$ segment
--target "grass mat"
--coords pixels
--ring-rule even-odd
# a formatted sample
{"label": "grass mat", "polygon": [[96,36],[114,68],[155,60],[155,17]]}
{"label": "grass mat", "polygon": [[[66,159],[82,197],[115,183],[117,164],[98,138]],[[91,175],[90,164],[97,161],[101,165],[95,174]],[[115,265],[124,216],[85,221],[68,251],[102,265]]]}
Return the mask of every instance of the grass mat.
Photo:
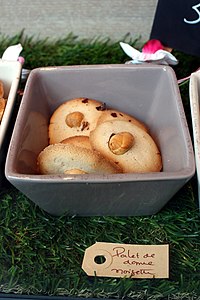
{"label": "grass mat", "polygon": [[[0,193],[0,292],[5,293],[83,297],[90,298],[163,299],[200,299],[200,238],[200,225],[196,177],[194,176],[168,203],[158,214],[152,216],[132,217],[70,217],[66,215],[57,218],[49,215],[36,206],[7,182]],[[170,279],[121,279],[88,277],[81,268],[82,261],[85,249],[97,241],[104,242],[139,244],[163,244],[168,243],[170,247]],[[26,60],[24,67],[30,69],[43,66],[90,64],[123,63],[128,59],[120,48],[118,42],[113,42],[109,39],[81,40],[71,34],[59,41],[39,40],[35,41],[32,37],[28,37],[21,33],[13,37],[0,36],[0,55],[10,45],[20,42],[24,49],[22,54]],[[189,56],[174,50],[174,54],[179,60],[179,64],[174,69],[178,79],[189,75],[200,66],[200,58]],[[179,87],[192,136],[188,89],[188,80]],[[122,40],[139,47],[140,40],[132,40],[127,35]]]}

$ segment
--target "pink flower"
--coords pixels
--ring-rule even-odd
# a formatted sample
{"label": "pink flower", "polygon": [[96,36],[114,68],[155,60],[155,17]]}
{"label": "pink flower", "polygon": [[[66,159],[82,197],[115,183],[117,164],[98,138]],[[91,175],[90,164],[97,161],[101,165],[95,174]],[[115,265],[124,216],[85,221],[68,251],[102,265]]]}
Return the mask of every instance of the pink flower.
{"label": "pink flower", "polygon": [[172,64],[170,65],[176,65],[179,61],[170,53],[172,49],[164,47],[159,40],[149,40],[143,47],[141,52],[134,48],[128,44],[120,41],[120,45],[124,51],[128,56],[132,58],[132,59],[129,63],[137,64],[142,63],[152,63],[166,65]]}
{"label": "pink flower", "polygon": [[145,43],[142,49],[142,52],[148,54],[152,54],[159,50],[163,50],[164,48],[164,47],[159,40],[153,39]]}
{"label": "pink flower", "polygon": [[19,56],[17,60],[23,65],[25,61],[25,59],[21,56]]}

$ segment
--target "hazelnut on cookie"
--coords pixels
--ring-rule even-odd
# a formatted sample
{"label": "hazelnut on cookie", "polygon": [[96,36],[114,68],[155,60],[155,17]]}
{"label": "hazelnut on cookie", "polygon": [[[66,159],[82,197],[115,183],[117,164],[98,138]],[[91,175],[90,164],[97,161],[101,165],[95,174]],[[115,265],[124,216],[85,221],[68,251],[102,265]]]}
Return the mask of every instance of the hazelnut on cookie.
{"label": "hazelnut on cookie", "polygon": [[90,134],[90,142],[93,148],[101,153],[103,156],[111,161],[115,162],[118,166],[122,168],[123,173],[132,173],[157,172],[161,171],[162,167],[162,163],[161,154],[155,142],[149,133],[140,128],[136,125],[130,122],[119,120],[113,121],[107,121],[99,124]]}

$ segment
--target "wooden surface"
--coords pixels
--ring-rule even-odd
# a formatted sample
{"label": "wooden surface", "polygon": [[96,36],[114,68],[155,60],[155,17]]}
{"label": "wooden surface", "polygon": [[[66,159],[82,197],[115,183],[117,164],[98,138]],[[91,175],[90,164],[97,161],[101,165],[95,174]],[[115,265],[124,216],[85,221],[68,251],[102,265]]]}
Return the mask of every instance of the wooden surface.
{"label": "wooden surface", "polygon": [[129,32],[133,40],[140,35],[142,40],[146,41],[149,37],[157,3],[157,0],[69,0],[59,0],[55,1],[51,0],[0,0],[1,18],[0,32],[8,36],[13,35],[24,29],[26,34],[39,38],[49,37],[51,39],[61,38],[71,32],[81,38],[105,37],[109,37],[113,40],[119,40]]}

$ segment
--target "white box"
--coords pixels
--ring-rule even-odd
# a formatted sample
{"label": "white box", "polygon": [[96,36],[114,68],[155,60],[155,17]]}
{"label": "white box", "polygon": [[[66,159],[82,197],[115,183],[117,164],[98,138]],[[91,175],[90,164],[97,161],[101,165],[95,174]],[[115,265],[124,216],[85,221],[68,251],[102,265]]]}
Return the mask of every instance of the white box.
{"label": "white box", "polygon": [[190,84],[189,88],[190,100],[191,114],[192,120],[193,138],[195,157],[196,163],[197,181],[198,187],[199,207],[200,209],[200,70],[196,72],[192,73],[190,79]]}
{"label": "white box", "polygon": [[7,100],[6,106],[4,112],[1,122],[0,127],[0,186],[2,186],[5,175],[4,176],[5,159],[7,154],[7,150],[9,143],[10,135],[9,137],[8,130],[15,102],[17,91],[20,79],[22,66],[21,65],[18,61],[8,61],[0,60],[0,79],[3,83],[4,89],[4,96]]}

